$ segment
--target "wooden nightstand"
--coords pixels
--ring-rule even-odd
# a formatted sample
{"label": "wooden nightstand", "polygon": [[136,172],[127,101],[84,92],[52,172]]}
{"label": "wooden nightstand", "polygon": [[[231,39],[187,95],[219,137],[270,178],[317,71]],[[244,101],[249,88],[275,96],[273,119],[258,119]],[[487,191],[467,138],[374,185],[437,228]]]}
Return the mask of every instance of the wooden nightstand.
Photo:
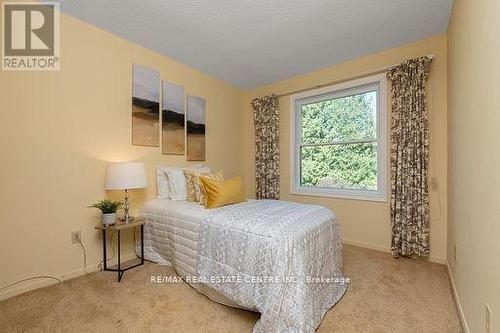
{"label": "wooden nightstand", "polygon": [[[145,221],[144,219],[139,217],[140,218],[135,218],[134,222],[127,223],[123,223],[119,222],[112,225],[107,226],[101,225],[96,226],[95,229],[102,230],[103,244],[103,263],[104,271],[113,271],[118,273],[118,282],[120,282],[125,271],[136,267],[144,264],[144,233],[143,229]],[[121,245],[120,238],[120,233],[122,230],[139,227],[140,225],[141,243],[141,259],[140,263],[128,267],[124,269],[121,269],[121,264],[120,259],[121,253],[120,249]],[[117,231],[118,245],[118,262],[117,269],[107,268],[107,264],[106,233],[108,230]]]}

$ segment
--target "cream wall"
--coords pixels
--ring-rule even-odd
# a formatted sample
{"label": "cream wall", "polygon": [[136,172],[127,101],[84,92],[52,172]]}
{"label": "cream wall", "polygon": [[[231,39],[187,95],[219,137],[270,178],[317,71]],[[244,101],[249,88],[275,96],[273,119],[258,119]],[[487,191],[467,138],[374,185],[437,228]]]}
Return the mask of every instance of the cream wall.
{"label": "cream wall", "polygon": [[[442,34],[330,67],[258,88],[245,94],[243,109],[245,118],[244,141],[248,147],[244,159],[246,191],[249,196],[254,195],[254,132],[252,110],[250,104],[253,98],[274,93],[278,94],[310,87],[367,72],[397,63],[407,59],[433,53],[435,57],[428,83],[428,97],[430,132],[430,175],[438,180],[438,191],[431,191],[431,259],[442,263],[446,260],[447,186],[447,55],[446,35]],[[332,209],[336,214],[341,224],[343,235],[346,242],[386,251],[390,250],[390,238],[391,232],[389,212],[389,203],[315,197],[290,194],[290,97],[282,97],[280,101],[280,147],[281,199],[299,202],[324,205]]]}
{"label": "cream wall", "polygon": [[[489,303],[492,311],[492,333],[500,331],[500,223],[499,196],[500,178],[499,168],[500,162],[499,148],[500,136],[500,30],[500,2],[496,0],[469,1],[463,0],[455,0],[448,32],[449,40],[449,82],[448,86],[450,151],[449,158],[449,198],[448,259],[460,301],[470,332],[485,332],[485,303]],[[454,248],[456,244],[458,249],[458,264],[454,259]]]}
{"label": "cream wall", "polygon": [[[131,113],[132,63],[136,62],[159,71],[162,79],[184,85],[188,93],[204,97],[207,101],[207,164],[215,168],[223,168],[228,176],[240,175],[242,171],[241,144],[241,91],[222,82],[179,63],[65,15],[61,15],[61,70],[57,72],[0,72],[0,151],[2,158],[0,165],[1,184],[0,199],[0,286],[30,276],[42,274],[70,277],[80,274],[83,266],[83,253],[79,245],[71,244],[70,231],[80,230],[87,250],[88,269],[93,269],[101,257],[101,235],[93,229],[99,220],[98,212],[85,206],[105,196],[103,191],[106,161],[139,160],[146,163],[149,185],[147,190],[131,193],[132,207],[136,208],[156,194],[153,169],[158,163],[173,165],[187,164],[185,157],[161,155],[160,148],[131,146]],[[131,240],[129,235],[125,250],[131,253]],[[12,294],[17,288],[10,288],[8,294]],[[8,295],[2,290],[0,298]]]}

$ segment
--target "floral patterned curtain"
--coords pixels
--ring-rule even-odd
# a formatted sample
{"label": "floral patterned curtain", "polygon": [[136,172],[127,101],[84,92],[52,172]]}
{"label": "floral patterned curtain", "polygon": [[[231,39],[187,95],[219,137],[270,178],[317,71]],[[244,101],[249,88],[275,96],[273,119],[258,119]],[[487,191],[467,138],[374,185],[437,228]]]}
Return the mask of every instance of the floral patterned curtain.
{"label": "floral patterned curtain", "polygon": [[392,256],[407,255],[429,256],[430,217],[429,212],[428,171],[429,149],[429,139],[428,116],[426,106],[426,80],[428,76],[432,60],[426,56],[406,61],[389,72],[387,76],[392,82],[391,171],[391,212],[392,234]]}
{"label": "floral patterned curtain", "polygon": [[279,102],[277,96],[273,95],[260,98],[256,98],[252,102],[254,113],[255,135],[255,166],[256,188],[256,199],[279,199],[280,190],[279,161]]}

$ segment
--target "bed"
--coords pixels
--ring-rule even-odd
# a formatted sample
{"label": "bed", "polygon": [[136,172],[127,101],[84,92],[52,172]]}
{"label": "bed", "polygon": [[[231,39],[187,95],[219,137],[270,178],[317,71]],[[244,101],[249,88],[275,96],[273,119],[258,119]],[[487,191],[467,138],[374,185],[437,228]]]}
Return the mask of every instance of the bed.
{"label": "bed", "polygon": [[155,199],[148,202],[140,211],[146,221],[144,231],[145,259],[161,264],[172,266],[180,276],[194,288],[216,302],[261,313],[261,317],[254,327],[254,332],[314,332],[324,315],[345,293],[347,285],[342,273],[342,249],[339,226],[334,215],[329,209],[319,206],[272,200],[252,200],[215,209],[207,209],[193,202]]}

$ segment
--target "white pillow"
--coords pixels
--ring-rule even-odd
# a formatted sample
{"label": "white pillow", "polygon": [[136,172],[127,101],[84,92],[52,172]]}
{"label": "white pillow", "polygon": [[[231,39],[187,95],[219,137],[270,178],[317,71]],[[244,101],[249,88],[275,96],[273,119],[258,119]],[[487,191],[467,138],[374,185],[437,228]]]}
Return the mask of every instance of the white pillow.
{"label": "white pillow", "polygon": [[170,199],[169,183],[166,171],[169,168],[165,166],[158,165],[156,168],[157,191],[157,198],[162,199]]}
{"label": "white pillow", "polygon": [[170,200],[187,200],[187,182],[183,172],[182,168],[178,167],[168,168],[166,172],[168,179],[169,188],[170,194]]}
{"label": "white pillow", "polygon": [[187,180],[184,174],[185,169],[191,170],[195,170],[199,172],[210,172],[210,168],[201,164],[197,164],[190,167],[185,168],[175,167],[167,167],[165,168],[168,179],[169,195],[170,200],[187,200]]}

